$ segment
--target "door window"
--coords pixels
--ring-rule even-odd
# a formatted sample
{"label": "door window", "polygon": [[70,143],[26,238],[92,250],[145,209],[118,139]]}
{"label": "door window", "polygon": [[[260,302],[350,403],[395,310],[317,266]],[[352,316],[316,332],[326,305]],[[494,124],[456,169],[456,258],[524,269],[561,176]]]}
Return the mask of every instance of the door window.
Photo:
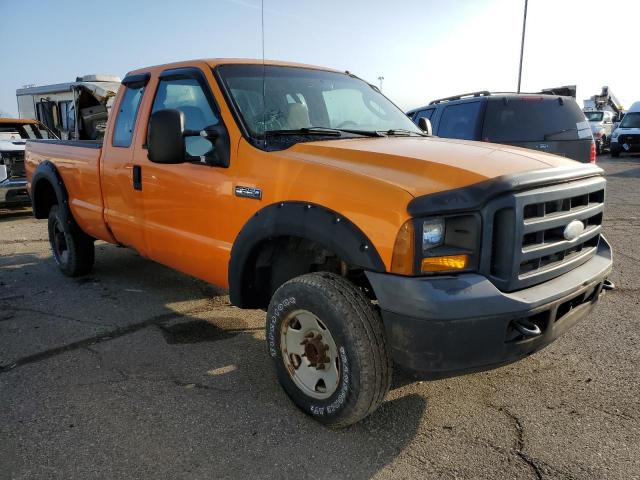
{"label": "door window", "polygon": [[469,102],[445,107],[440,122],[438,132],[438,136],[447,138],[451,138],[473,140],[477,138],[478,117],[480,112],[481,102]]}
{"label": "door window", "polygon": [[[185,129],[192,130],[202,130],[210,126],[216,126],[219,122],[219,117],[212,107],[203,89],[198,81],[192,78],[172,79],[160,81],[151,113],[165,109],[177,109],[184,113]],[[186,154],[193,157],[200,157],[208,154],[214,149],[212,141],[201,136],[185,137]]]}
{"label": "door window", "polygon": [[137,114],[144,90],[143,86],[137,87],[127,87],[120,105],[115,122],[112,145],[115,147],[129,147],[131,144]]}
{"label": "door window", "polygon": [[430,120],[431,120],[435,111],[435,108],[434,108],[423,110],[417,113],[413,121],[417,124],[420,118],[426,118]]}

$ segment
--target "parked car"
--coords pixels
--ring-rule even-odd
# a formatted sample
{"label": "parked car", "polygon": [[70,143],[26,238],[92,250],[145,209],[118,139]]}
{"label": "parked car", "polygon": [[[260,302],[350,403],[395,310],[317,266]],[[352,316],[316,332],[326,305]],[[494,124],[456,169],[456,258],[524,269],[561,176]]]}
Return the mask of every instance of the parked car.
{"label": "parked car", "polygon": [[25,174],[24,157],[26,139],[56,138],[54,134],[38,121],[30,119],[0,118],[0,207],[28,205],[30,201],[26,187],[27,183]]}
{"label": "parked car", "polygon": [[611,139],[610,149],[612,157],[619,157],[620,153],[627,152],[640,152],[640,101],[634,103],[624,116],[622,120],[612,134]]}
{"label": "parked car", "polygon": [[611,135],[614,128],[614,121],[615,115],[613,112],[600,110],[602,111],[585,111],[584,114],[589,122],[596,146],[596,150],[598,154],[603,153],[604,149],[609,147]]}
{"label": "parked car", "polygon": [[407,114],[417,125],[421,117],[429,119],[433,129],[433,134],[440,137],[470,140],[477,140],[523,147],[563,156],[582,162],[595,162],[596,158],[595,146],[589,125],[576,101],[572,97],[532,94],[491,93],[486,90],[432,101],[429,105],[411,110]]}
{"label": "parked car", "polygon": [[266,343],[280,383],[296,405],[321,422],[336,427],[355,423],[379,407],[390,387],[392,362],[434,378],[487,369],[521,359],[548,345],[594,308],[611,268],[611,250],[601,231],[606,184],[601,168],[538,152],[482,143],[442,139],[426,135],[374,87],[351,74],[300,65],[224,59],[195,61],[139,69],[124,77],[103,141],[28,141],[26,163],[35,217],[47,220],[53,257],[64,274],[74,276],[89,273],[94,262],[94,239],[131,247],[153,260],[228,289],[231,301],[237,307],[266,309]]}

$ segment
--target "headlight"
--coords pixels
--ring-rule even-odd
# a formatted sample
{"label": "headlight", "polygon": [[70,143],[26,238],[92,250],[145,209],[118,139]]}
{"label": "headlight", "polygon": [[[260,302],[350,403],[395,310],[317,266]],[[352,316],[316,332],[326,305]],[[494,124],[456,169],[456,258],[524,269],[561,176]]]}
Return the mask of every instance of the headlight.
{"label": "headlight", "polygon": [[422,250],[425,252],[433,248],[443,244],[445,227],[443,218],[435,218],[423,221],[422,230]]}
{"label": "headlight", "polygon": [[411,275],[431,274],[439,272],[448,272],[473,269],[477,267],[479,255],[480,231],[480,215],[473,213],[468,214],[457,214],[444,217],[437,217],[408,220],[401,228],[397,235],[392,258],[391,271],[396,274]]}
{"label": "headlight", "polygon": [[611,138],[616,139],[617,139],[618,135],[619,135],[619,131],[617,129],[612,132]]}

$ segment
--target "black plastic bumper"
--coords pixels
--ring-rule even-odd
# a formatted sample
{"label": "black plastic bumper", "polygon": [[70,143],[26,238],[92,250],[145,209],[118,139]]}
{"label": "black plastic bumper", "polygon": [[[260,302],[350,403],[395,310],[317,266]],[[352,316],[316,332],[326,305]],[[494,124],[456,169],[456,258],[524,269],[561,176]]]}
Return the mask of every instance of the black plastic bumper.
{"label": "black plastic bumper", "polygon": [[610,151],[617,153],[635,153],[640,152],[640,143],[636,142],[626,144],[629,147],[625,148],[622,146],[625,144],[618,141],[610,141]]}
{"label": "black plastic bumper", "polygon": [[[389,347],[395,362],[401,366],[422,374],[423,378],[439,378],[490,369],[519,360],[547,346],[589,313],[597,302],[604,281],[611,270],[613,256],[609,245],[602,236],[596,256],[577,268],[556,278],[530,288],[510,293],[502,292],[483,276],[471,273],[436,277],[409,277],[367,272],[367,276],[376,294],[381,309]],[[522,335],[514,322],[528,323],[537,326],[542,333],[532,338]]]}

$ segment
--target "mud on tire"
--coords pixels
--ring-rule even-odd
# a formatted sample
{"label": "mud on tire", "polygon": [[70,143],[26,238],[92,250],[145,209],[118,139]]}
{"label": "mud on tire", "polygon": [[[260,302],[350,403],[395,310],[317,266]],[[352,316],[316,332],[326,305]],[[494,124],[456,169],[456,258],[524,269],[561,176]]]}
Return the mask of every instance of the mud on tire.
{"label": "mud on tire", "polygon": [[[382,402],[390,387],[392,366],[386,346],[382,321],[377,310],[357,287],[342,277],[331,273],[319,272],[299,276],[283,284],[275,293],[268,308],[266,331],[268,350],[274,362],[278,380],[293,402],[302,410],[322,423],[332,427],[343,427],[357,422],[373,412]],[[314,387],[314,373],[325,375],[330,379],[325,383],[324,378]],[[335,367],[337,371],[337,383],[333,383],[331,375],[324,370]],[[300,337],[294,335],[303,335],[302,322],[307,326],[307,334]],[[298,338],[303,338],[301,347],[296,347]],[[324,365],[320,371],[314,372],[318,365]],[[328,358],[335,350],[335,359]],[[301,368],[306,368],[304,376]]]}
{"label": "mud on tire", "polygon": [[93,267],[94,261],[94,239],[82,232],[73,219],[68,211],[57,205],[53,205],[50,210],[48,218],[48,232],[50,245],[54,259],[62,272],[67,276],[74,277],[89,273]]}

